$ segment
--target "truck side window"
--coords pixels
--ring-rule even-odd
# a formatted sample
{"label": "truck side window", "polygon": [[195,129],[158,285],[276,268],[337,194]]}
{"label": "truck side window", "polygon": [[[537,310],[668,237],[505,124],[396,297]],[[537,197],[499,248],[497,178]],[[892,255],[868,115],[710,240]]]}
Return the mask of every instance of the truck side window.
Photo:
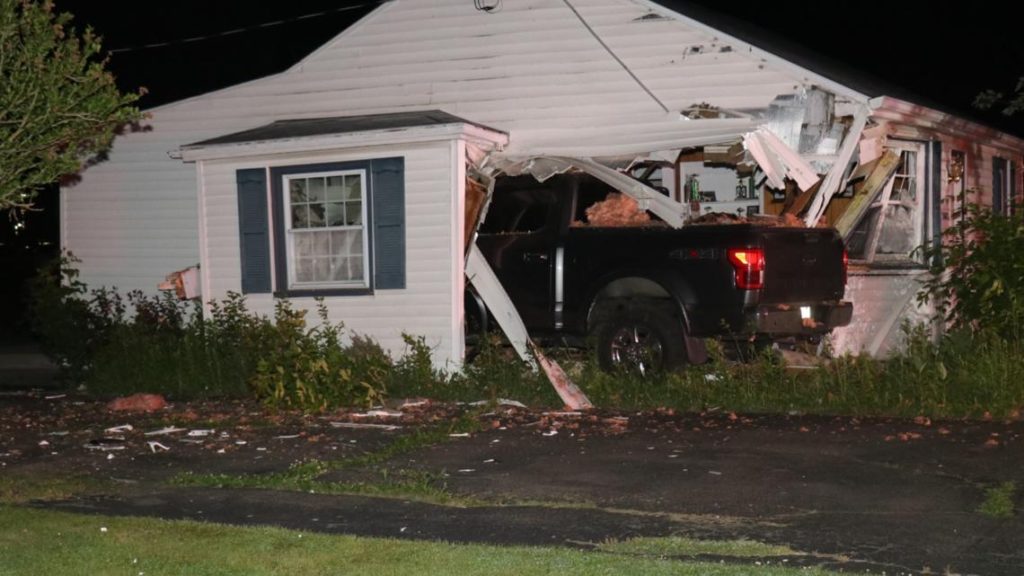
{"label": "truck side window", "polygon": [[496,190],[485,219],[480,229],[480,234],[525,234],[539,231],[547,227],[555,200],[552,189],[540,189],[516,190]]}

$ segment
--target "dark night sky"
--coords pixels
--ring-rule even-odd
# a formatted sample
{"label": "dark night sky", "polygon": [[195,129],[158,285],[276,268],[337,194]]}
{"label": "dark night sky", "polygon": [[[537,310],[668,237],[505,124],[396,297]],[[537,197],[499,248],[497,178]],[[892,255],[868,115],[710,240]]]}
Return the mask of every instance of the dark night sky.
{"label": "dark night sky", "polygon": [[[972,108],[973,97],[984,88],[1010,89],[1024,70],[1024,38],[1020,21],[1010,17],[995,2],[981,3],[974,9],[964,9],[965,4],[909,0],[878,5],[849,0],[752,2],[709,0],[666,0],[666,4],[684,10],[689,3],[736,21],[740,29],[755,28],[755,43],[767,42],[769,49],[781,48],[782,56],[811,56],[810,65],[826,61],[828,70],[845,70],[861,77],[874,77],[894,95],[964,114],[1024,136],[1024,118],[1007,119],[996,113],[985,114]],[[104,47],[114,50],[256,27],[249,30],[194,42],[180,42],[162,47],[114,52],[110,65],[125,90],[145,86],[150,92],[142,104],[149,107],[284,70],[375,7],[376,0],[309,0],[261,3],[237,0],[180,0],[169,3],[145,3],[145,9],[131,10],[124,3],[89,0],[56,0],[57,8],[76,15],[76,22],[89,24],[105,38]],[[261,27],[265,23],[290,19],[283,24]],[[327,14],[299,18],[321,11]]]}

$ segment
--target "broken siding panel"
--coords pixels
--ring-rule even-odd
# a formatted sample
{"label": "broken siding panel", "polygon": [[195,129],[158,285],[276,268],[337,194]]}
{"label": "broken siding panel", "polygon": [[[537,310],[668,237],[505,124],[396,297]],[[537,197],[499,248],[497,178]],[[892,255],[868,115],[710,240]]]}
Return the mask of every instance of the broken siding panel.
{"label": "broken siding panel", "polygon": [[[449,359],[452,351],[453,307],[451,297],[454,280],[454,267],[449,240],[452,233],[451,208],[450,152],[446,142],[405,147],[394,147],[290,156],[286,161],[275,157],[203,162],[204,190],[208,252],[205,269],[210,285],[205,298],[221,299],[230,291],[241,291],[235,171],[242,168],[366,160],[374,158],[401,156],[405,157],[406,215],[406,289],[381,291],[369,296],[329,297],[325,299],[332,321],[343,321],[348,331],[371,336],[392,353],[400,354],[404,349],[401,332],[424,336],[431,346],[438,346],[436,358]],[[250,309],[255,313],[273,315],[273,299],[251,294],[248,299]],[[312,298],[291,298],[297,307],[313,310],[316,306]],[[315,315],[311,311],[307,318],[313,320]]]}
{"label": "broken siding panel", "polygon": [[904,342],[902,328],[905,323],[912,325],[928,325],[933,314],[931,307],[920,307],[915,300],[926,273],[911,273],[899,275],[883,275],[865,274],[851,271],[845,298],[855,303],[854,315],[849,326],[835,329],[832,334],[832,348],[837,355],[865,353],[885,357],[900,349]]}

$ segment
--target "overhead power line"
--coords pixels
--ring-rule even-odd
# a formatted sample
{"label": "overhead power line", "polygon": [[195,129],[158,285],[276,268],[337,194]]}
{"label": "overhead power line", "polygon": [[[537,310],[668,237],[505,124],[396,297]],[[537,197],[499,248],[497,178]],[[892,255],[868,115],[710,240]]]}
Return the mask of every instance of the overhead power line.
{"label": "overhead power line", "polygon": [[305,14],[289,18],[265,22],[259,24],[227,30],[209,34],[140,45],[121,47],[109,50],[109,53],[122,53],[192,43],[215,39],[253,31],[266,29],[306,20],[364,8],[373,5],[381,4],[384,0],[379,0],[375,2],[371,2]]}

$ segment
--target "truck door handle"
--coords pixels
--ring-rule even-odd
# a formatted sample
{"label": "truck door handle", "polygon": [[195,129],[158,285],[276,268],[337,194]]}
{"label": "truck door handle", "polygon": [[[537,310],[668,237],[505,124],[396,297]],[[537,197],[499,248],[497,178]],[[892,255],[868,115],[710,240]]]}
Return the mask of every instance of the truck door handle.
{"label": "truck door handle", "polygon": [[547,262],[549,258],[548,254],[544,253],[523,253],[522,257],[524,262],[529,263]]}

